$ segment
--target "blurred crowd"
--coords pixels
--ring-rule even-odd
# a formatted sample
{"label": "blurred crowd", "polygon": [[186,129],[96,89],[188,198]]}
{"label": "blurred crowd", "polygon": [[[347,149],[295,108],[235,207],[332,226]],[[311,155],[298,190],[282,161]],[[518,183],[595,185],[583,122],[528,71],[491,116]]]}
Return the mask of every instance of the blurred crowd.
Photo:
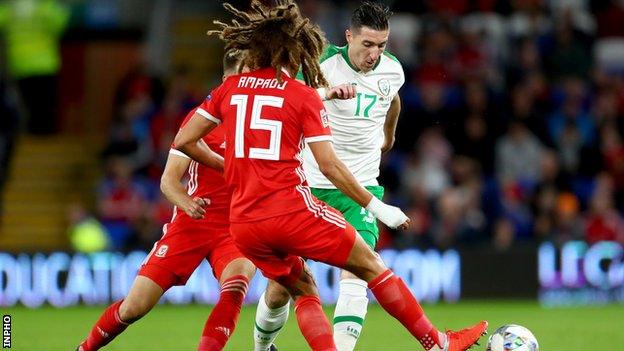
{"label": "blurred crowd", "polygon": [[187,113],[200,103],[204,96],[190,88],[188,71],[179,67],[166,82],[151,76],[142,69],[130,71],[119,84],[115,100],[115,114],[109,133],[108,142],[102,154],[104,162],[105,176],[97,190],[97,215],[108,233],[112,247],[117,249],[136,248],[150,249],[153,242],[162,235],[162,226],[171,220],[172,206],[161,193],[159,187],[160,178],[174,137]]}
{"label": "blurred crowd", "polygon": [[[402,61],[407,80],[401,91],[402,107],[395,147],[383,158],[380,181],[386,188],[386,201],[402,207],[412,219],[412,227],[402,233],[383,228],[379,247],[446,247],[488,245],[504,252],[515,245],[533,244],[546,240],[561,243],[570,240],[614,240],[624,242],[624,0],[413,0],[388,2],[394,11],[388,50]],[[183,117],[209,92],[194,90],[189,83],[189,71],[180,66],[167,77],[155,77],[140,67],[130,72],[119,82],[107,144],[102,153],[105,176],[97,189],[96,217],[104,227],[112,249],[150,248],[171,216],[171,206],[160,194],[158,183],[172,140]],[[321,25],[331,43],[345,45],[344,32],[357,1],[300,0],[301,9]],[[76,223],[85,218],[94,219],[83,214],[76,217]]]}
{"label": "blurred crowd", "polygon": [[385,159],[381,181],[387,185],[389,199],[407,209],[415,224],[404,233],[386,232],[387,245],[411,246],[432,244],[439,247],[490,243],[499,250],[506,250],[517,242],[585,240],[590,243],[602,240],[624,241],[624,182],[622,177],[624,169],[623,119],[624,103],[624,2],[620,1],[465,1],[418,1],[396,7],[390,46],[402,60],[409,79],[402,91],[403,111],[398,127],[397,150]]}

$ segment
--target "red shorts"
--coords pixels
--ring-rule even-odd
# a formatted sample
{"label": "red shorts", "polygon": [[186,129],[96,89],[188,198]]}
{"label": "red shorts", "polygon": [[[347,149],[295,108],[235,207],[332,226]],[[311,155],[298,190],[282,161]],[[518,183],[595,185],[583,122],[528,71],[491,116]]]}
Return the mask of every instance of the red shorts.
{"label": "red shorts", "polygon": [[150,278],[165,290],[175,285],[184,285],[203,259],[207,259],[211,266],[215,277],[219,280],[222,272],[229,263],[236,259],[244,257],[236,247],[229,232],[229,226],[225,224],[208,223],[204,220],[197,221],[182,217],[180,221],[175,220],[165,226],[161,239],[155,243],[153,248],[137,274]]}
{"label": "red shorts", "polygon": [[341,213],[332,208],[327,206],[319,214],[306,210],[252,222],[236,223],[231,223],[230,231],[235,242],[241,252],[255,264],[257,268],[261,270],[264,276],[289,286],[300,277],[303,266],[302,257],[340,267],[344,266],[355,243],[356,233],[354,229],[344,218]]}

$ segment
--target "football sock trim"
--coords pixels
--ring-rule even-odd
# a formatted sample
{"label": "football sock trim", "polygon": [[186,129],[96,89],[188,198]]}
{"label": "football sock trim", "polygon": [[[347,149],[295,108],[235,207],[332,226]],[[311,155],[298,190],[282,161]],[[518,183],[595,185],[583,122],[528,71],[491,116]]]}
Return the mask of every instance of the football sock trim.
{"label": "football sock trim", "polygon": [[359,324],[363,326],[364,318],[363,318],[356,316],[338,316],[333,319],[333,324],[335,324],[343,322],[353,322]]}
{"label": "football sock trim", "polygon": [[278,328],[274,330],[270,331],[266,330],[262,328],[255,322],[255,328],[262,333],[267,334],[272,334],[277,332],[283,328],[283,326],[281,326]]}

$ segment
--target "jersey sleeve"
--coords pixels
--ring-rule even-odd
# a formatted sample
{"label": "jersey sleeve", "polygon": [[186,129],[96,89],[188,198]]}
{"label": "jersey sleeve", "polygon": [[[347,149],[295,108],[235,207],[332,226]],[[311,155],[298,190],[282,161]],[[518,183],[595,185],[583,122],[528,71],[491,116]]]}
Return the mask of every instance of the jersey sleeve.
{"label": "jersey sleeve", "polygon": [[222,118],[219,107],[221,99],[224,83],[218,87],[213,90],[205,99],[200,106],[196,109],[196,113],[213,122],[219,125],[222,121]]}
{"label": "jersey sleeve", "polygon": [[329,116],[325,109],[323,104],[317,94],[315,92],[312,97],[306,99],[302,106],[302,117],[303,133],[306,143],[322,141],[332,141],[331,132],[329,126]]}
{"label": "jersey sleeve", "polygon": [[405,76],[404,71],[401,65],[398,70],[400,78],[398,84],[397,94],[398,94],[398,90],[404,85],[405,81]]}
{"label": "jersey sleeve", "polygon": [[[187,156],[187,155],[180,151],[176,149],[176,145],[175,145],[174,141],[171,142],[169,153],[172,154],[187,158],[191,158]],[[198,107],[189,112],[181,123],[179,129],[180,129],[185,126],[188,122],[197,111]]]}

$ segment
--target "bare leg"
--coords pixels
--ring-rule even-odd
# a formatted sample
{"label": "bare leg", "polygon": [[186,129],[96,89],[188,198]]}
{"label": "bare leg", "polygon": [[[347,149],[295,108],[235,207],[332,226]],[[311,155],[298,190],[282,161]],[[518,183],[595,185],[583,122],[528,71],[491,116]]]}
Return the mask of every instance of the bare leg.
{"label": "bare leg", "polygon": [[164,292],[160,286],[150,279],[144,276],[138,275],[135,280],[126,298],[124,299],[119,308],[119,315],[124,322],[131,323],[141,318],[149,312],[158,302]]}

